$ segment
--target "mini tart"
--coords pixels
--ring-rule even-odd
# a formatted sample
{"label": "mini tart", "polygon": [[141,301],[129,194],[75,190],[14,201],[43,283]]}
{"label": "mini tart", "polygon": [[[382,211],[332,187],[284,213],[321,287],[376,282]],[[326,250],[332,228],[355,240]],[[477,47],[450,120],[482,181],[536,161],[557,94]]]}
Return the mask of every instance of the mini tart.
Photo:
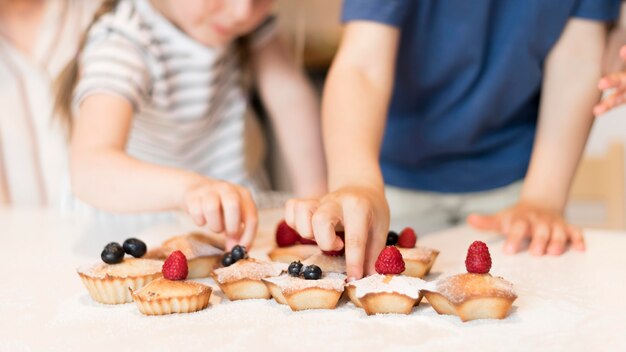
{"label": "mini tart", "polygon": [[187,260],[189,271],[188,278],[192,279],[208,277],[212,271],[220,266],[223,250],[217,247],[215,241],[209,237],[198,233],[191,234],[173,237],[164,242],[161,247],[157,247],[149,251],[144,257],[164,260],[174,251],[179,250],[184,254]]}
{"label": "mini tart", "polygon": [[267,278],[263,279],[275,300],[279,303],[289,305],[293,311],[297,311],[311,309],[334,309],[336,306],[344,290],[346,275],[338,273],[329,272],[325,272],[321,278],[317,280],[309,280],[299,277],[293,277],[285,273],[279,276]]}
{"label": "mini tart", "polygon": [[313,264],[319,266],[324,272],[346,273],[346,265],[345,256],[331,256],[320,252],[309,257],[301,262],[305,266],[311,265]]}
{"label": "mini tart", "polygon": [[129,289],[133,290],[137,290],[152,281],[162,276],[161,271],[163,262],[158,260],[129,258],[118,264],[111,264],[101,263],[89,266],[81,267],[77,271],[89,293],[93,300],[105,304],[120,304],[133,302]]}
{"label": "mini tart", "polygon": [[463,322],[478,319],[502,319],[507,316],[513,303],[518,296],[514,293],[512,284],[500,277],[494,277],[489,274],[479,274],[465,273],[438,280],[431,289],[424,290],[425,297],[436,311],[440,314],[457,315]]}
{"label": "mini tart", "polygon": [[269,257],[272,261],[284,263],[290,263],[296,261],[302,261],[311,256],[322,252],[320,250],[316,245],[304,245],[300,244],[286,247],[277,247],[271,250],[268,254]]}
{"label": "mini tart", "polygon": [[286,265],[282,263],[276,263],[258,260],[249,258],[240,260],[230,266],[214,270],[211,274],[211,276],[229,300],[258,299],[269,299],[272,295],[262,279],[279,275],[286,269]]}
{"label": "mini tart", "polygon": [[136,291],[132,291],[132,297],[141,313],[148,315],[162,315],[176,313],[189,313],[199,311],[205,309],[208,305],[210,296],[212,291],[210,287],[193,281],[174,281],[168,280],[162,277],[152,281],[143,287]]}
{"label": "mini tart", "polygon": [[346,291],[348,296],[355,306],[363,308],[368,315],[392,313],[405,314],[409,314],[415,305],[419,305],[422,298],[421,290],[426,286],[426,282],[418,278],[411,277],[400,275],[384,275],[376,274],[356,281],[351,282],[346,285]]}
{"label": "mini tart", "polygon": [[402,275],[420,278],[424,278],[430,271],[440,251],[424,247],[419,246],[414,248],[398,248],[402,256],[405,263],[405,270]]}

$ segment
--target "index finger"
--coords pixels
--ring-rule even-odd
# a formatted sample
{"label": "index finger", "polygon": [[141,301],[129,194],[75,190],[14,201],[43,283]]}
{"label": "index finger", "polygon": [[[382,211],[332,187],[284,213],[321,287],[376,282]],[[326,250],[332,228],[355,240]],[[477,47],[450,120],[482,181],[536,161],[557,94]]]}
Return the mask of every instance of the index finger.
{"label": "index finger", "polygon": [[239,241],[239,244],[249,249],[254,239],[258,224],[258,214],[257,209],[251,195],[249,191],[245,189],[242,189],[239,191],[241,199],[242,222],[244,227],[242,235]]}
{"label": "index finger", "polygon": [[364,273],[365,255],[370,229],[370,219],[368,209],[362,206],[356,206],[349,209],[344,209],[344,219],[345,245],[345,252],[347,276],[349,281],[362,278]]}

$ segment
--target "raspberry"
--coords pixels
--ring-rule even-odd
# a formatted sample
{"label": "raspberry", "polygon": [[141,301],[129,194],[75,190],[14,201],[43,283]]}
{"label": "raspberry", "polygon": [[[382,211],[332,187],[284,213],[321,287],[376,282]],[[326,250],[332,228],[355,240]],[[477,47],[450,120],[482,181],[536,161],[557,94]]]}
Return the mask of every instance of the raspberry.
{"label": "raspberry", "polygon": [[417,240],[417,237],[414,230],[409,227],[405,227],[400,234],[398,241],[398,246],[402,247],[403,248],[414,248]]}
{"label": "raspberry", "polygon": [[[344,247],[339,250],[335,251],[322,251],[323,253],[324,254],[328,256],[343,256],[345,253],[345,244],[344,246]],[[341,231],[337,231],[336,234],[341,240],[345,242],[345,232]]]}
{"label": "raspberry", "polygon": [[383,249],[379,255],[375,264],[375,270],[380,274],[398,274],[402,273],[405,269],[405,263],[399,250],[394,246],[388,246]]}
{"label": "raspberry", "polygon": [[276,242],[279,247],[286,247],[294,245],[300,241],[301,241],[301,237],[298,232],[293,229],[283,220],[279,224],[276,230]]}
{"label": "raspberry", "polygon": [[185,256],[181,251],[178,250],[171,253],[165,261],[162,267],[162,273],[165,278],[169,280],[185,280],[188,275],[188,267],[187,260]]}
{"label": "raspberry", "polygon": [[466,268],[469,273],[483,274],[488,273],[491,267],[492,263],[488,247],[484,242],[478,241],[474,241],[468,249],[467,256],[465,262]]}

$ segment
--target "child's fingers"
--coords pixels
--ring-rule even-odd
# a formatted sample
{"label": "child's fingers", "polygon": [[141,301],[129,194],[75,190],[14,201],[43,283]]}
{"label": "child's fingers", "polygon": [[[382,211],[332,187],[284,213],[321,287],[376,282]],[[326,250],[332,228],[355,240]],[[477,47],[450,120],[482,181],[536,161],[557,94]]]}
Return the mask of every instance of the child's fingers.
{"label": "child's fingers", "polygon": [[573,248],[579,251],[584,251],[585,249],[585,244],[584,237],[583,233],[581,229],[577,227],[569,224],[567,228],[572,247]]}
{"label": "child's fingers", "polygon": [[295,228],[296,227],[295,220],[295,209],[296,205],[299,200],[295,199],[288,199],[285,205],[285,221],[291,228]]}
{"label": "child's fingers", "polygon": [[241,232],[241,217],[240,196],[236,190],[229,188],[221,190],[220,195],[223,213],[224,225],[227,235],[234,238],[239,239]]}
{"label": "child's fingers", "polygon": [[602,100],[599,104],[594,107],[593,112],[596,116],[603,114],[618,105],[623,103],[625,99],[624,100],[626,93],[626,89],[619,89],[607,97]]}
{"label": "child's fingers", "polygon": [[536,231],[531,234],[531,241],[529,247],[529,251],[531,255],[540,256],[544,254],[551,235],[549,231],[541,232],[543,231]]}
{"label": "child's fingers", "polygon": [[364,269],[366,246],[368,242],[369,226],[371,220],[369,216],[371,209],[367,204],[360,202],[344,202],[343,213],[343,220],[345,236],[345,252],[347,276],[349,281],[362,278]]}
{"label": "child's fingers", "polygon": [[329,201],[322,203],[312,217],[313,230],[316,242],[321,249],[327,251],[333,251],[343,249],[343,241],[335,234],[335,226],[342,221],[342,211],[340,206],[334,201]]}
{"label": "child's fingers", "polygon": [[514,254],[518,252],[521,248],[523,241],[527,238],[529,229],[529,224],[524,220],[519,219],[512,221],[510,228],[510,232],[506,234],[507,238],[504,245],[504,252],[507,254]]}
{"label": "child's fingers", "polygon": [[249,191],[245,189],[241,189],[240,194],[242,202],[241,204],[242,212],[242,216],[244,228],[240,241],[239,240],[240,245],[250,248],[254,239],[256,232],[258,224],[258,214],[257,209],[251,195]]}
{"label": "child's fingers", "polygon": [[620,56],[623,60],[626,60],[626,45],[625,45],[623,46],[622,46],[619,52]]}
{"label": "child's fingers", "polygon": [[301,200],[296,203],[295,208],[295,215],[296,229],[301,236],[308,239],[312,239],[313,237],[312,217],[314,213],[317,209],[319,203],[314,200]]}
{"label": "child's fingers", "polygon": [[206,219],[203,212],[203,208],[201,198],[196,197],[192,197],[186,201],[186,211],[190,216],[194,222],[198,226],[204,226],[206,223]]}
{"label": "child's fingers", "polygon": [[206,220],[206,224],[211,231],[215,233],[220,233],[224,232],[224,226],[222,218],[222,211],[220,201],[220,197],[216,193],[210,192],[202,197],[202,208],[203,214]]}
{"label": "child's fingers", "polygon": [[497,215],[486,215],[472,214],[467,217],[467,223],[473,227],[479,230],[488,231],[500,231],[500,217]]}
{"label": "child's fingers", "polygon": [[566,230],[565,224],[561,223],[553,224],[553,229],[548,246],[546,252],[551,255],[561,255],[565,250],[567,243],[568,236]]}
{"label": "child's fingers", "polygon": [[598,84],[598,89],[603,90],[613,88],[622,88],[626,86],[626,74],[620,72],[612,73],[601,78]]}

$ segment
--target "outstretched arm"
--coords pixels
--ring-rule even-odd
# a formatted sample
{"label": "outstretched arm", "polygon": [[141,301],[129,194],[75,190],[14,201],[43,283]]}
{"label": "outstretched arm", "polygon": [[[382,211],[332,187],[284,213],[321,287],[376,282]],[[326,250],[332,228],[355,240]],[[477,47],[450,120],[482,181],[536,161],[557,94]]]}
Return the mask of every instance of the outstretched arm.
{"label": "outstretched arm", "polygon": [[602,59],[606,34],[605,24],[578,19],[570,19],[560,39],[552,50],[545,64],[545,73],[538,126],[531,161],[524,184],[519,203],[511,208],[505,210],[494,216],[484,216],[472,215],[468,220],[471,224],[479,228],[498,231],[506,235],[505,252],[514,253],[520,250],[525,239],[531,238],[530,253],[536,255],[550,254],[558,255],[564,252],[569,241],[576,250],[584,250],[584,242],[581,230],[566,223],[562,216],[568,197],[570,186],[583,150],[593,121],[592,108],[600,97],[595,85],[601,74]]}

